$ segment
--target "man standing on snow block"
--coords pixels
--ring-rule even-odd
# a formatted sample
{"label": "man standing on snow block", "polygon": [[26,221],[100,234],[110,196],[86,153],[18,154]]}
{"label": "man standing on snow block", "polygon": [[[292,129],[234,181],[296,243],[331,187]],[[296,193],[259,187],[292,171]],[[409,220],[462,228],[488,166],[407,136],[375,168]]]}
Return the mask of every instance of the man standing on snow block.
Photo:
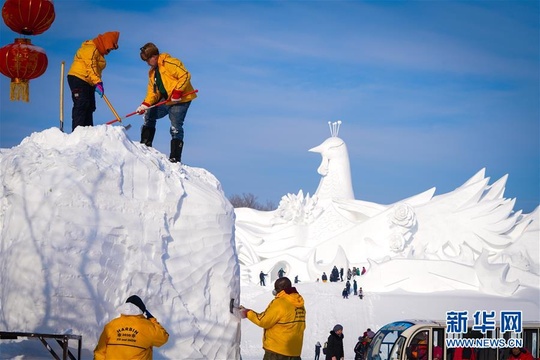
{"label": "man standing on snow block", "polygon": [[[156,120],[169,115],[170,123],[171,145],[170,162],[181,162],[184,134],[183,126],[185,117],[192,100],[197,96],[191,84],[191,76],[181,61],[165,53],[160,54],[158,48],[152,43],[146,43],[140,50],[140,56],[151,68],[149,72],[149,78],[146,97],[136,112],[144,115],[144,123],[141,130],[141,142],[151,148],[156,129]],[[166,104],[151,108],[149,107],[163,100],[168,100]]]}
{"label": "man standing on snow block", "polygon": [[147,309],[142,300],[136,295],[131,295],[120,308],[121,316],[106,324],[94,352],[94,360],[125,359],[133,359],[152,360],[153,346],[160,347],[168,341],[169,335]]}
{"label": "man standing on snow block", "polygon": [[269,274],[265,274],[262,270],[259,275],[260,281],[260,286],[265,286],[265,277]]}
{"label": "man standing on snow block", "polygon": [[72,113],[72,132],[78,126],[93,126],[93,112],[96,110],[95,91],[103,98],[104,91],[103,82],[101,78],[102,71],[106,66],[106,62],[104,56],[109,54],[113,50],[118,49],[119,32],[113,31],[98,35],[95,39],[84,41],[76,53],[67,77],[68,82],[72,95],[73,104]]}
{"label": "man standing on snow block", "polygon": [[305,318],[306,314],[303,298],[292,285],[290,279],[283,277],[275,281],[273,293],[275,297],[270,303],[264,312],[258,313],[250,309],[240,306],[242,318],[247,318],[255,324],[264,329],[263,340],[263,348],[265,352],[263,360],[300,360],[302,350],[305,325]]}

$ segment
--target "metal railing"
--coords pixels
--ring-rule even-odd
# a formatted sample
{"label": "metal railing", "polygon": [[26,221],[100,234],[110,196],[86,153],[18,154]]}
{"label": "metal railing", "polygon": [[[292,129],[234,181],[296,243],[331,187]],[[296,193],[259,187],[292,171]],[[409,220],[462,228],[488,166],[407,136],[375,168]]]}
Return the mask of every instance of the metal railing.
{"label": "metal railing", "polygon": [[[49,352],[50,352],[54,359],[59,360],[81,360],[82,337],[81,335],[61,334],[46,334],[38,333],[16,332],[12,332],[0,331],[0,340],[14,340],[20,337],[31,338],[38,338]],[[61,346],[62,354],[60,357],[47,341],[47,339],[54,339]],[[69,340],[77,340],[77,357],[74,356],[69,349]]]}

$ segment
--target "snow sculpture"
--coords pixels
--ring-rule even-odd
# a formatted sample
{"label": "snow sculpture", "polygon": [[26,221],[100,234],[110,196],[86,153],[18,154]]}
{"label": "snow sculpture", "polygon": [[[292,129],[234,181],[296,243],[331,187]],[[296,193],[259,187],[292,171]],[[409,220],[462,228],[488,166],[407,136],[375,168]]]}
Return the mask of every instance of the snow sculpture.
{"label": "snow sculpture", "polygon": [[338,137],[341,120],[332,124],[329,122],[331,130],[331,137],[326,140],[320,145],[308,151],[320,153],[322,157],[322,161],[317,171],[322,177],[315,195],[322,201],[336,199],[354,199],[354,195],[350,171],[348,152],[344,141]]}
{"label": "snow sculpture", "polygon": [[[529,215],[512,209],[516,200],[503,198],[507,175],[490,185],[484,168],[462,185],[450,193],[435,196],[435,188],[390,205],[383,205],[354,199],[348,154],[345,142],[337,136],[341,122],[330,124],[331,137],[309,151],[321,153],[322,161],[318,169],[321,181],[314,195],[304,195],[301,189],[297,195],[286,194],[276,210],[267,212],[244,208],[236,209],[236,238],[243,281],[256,283],[259,271],[271,274],[271,279],[276,279],[279,268],[283,267],[290,276],[298,275],[299,279],[315,281],[324,271],[328,272],[334,265],[345,268],[366,266],[369,270],[363,281],[368,281],[371,291],[388,291],[398,288],[413,292],[431,291],[435,282],[437,290],[467,289],[508,296],[521,287],[540,288],[539,227],[540,216],[538,207]],[[416,272],[403,274],[398,267],[413,261]]]}
{"label": "snow sculpture", "polygon": [[154,349],[154,359],[183,357],[193,359],[239,359],[240,328],[238,319],[229,312],[229,299],[239,300],[240,287],[238,263],[233,236],[234,212],[215,177],[203,169],[170,163],[167,158],[155,150],[129,140],[120,126],[78,127],[72,134],[65,134],[54,128],[33,134],[16,147],[0,150],[0,328],[6,331],[17,331],[61,333],[65,331],[83,335],[83,358],[90,359],[104,324],[119,315],[117,308],[132,294],[138,294],[170,335],[169,343]]}

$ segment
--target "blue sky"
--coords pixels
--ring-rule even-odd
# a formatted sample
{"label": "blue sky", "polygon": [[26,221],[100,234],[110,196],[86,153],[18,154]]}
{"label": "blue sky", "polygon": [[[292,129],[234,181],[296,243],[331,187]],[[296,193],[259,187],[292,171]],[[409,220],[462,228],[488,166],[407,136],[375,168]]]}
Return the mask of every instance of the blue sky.
{"label": "blue sky", "polygon": [[[108,55],[103,77],[106,94],[120,116],[133,112],[145,97],[148,65],[139,59],[139,47],[153,41],[161,50],[181,59],[192,74],[192,83],[199,92],[186,117],[184,163],[208,169],[219,179],[227,196],[253,192],[261,203],[268,201],[278,204],[281,196],[301,190],[314,194],[320,178],[316,171],[321,156],[307,151],[329,137],[328,121],[342,120],[340,135],[348,145],[356,199],[389,204],[436,186],[436,195],[452,191],[484,167],[492,182],[509,173],[505,196],[517,199],[516,210],[532,211],[540,202],[540,98],[539,1],[142,1],[115,1],[55,0],[56,20],[47,32],[31,38],[33,44],[45,49],[50,63],[45,74],[30,82],[30,103],[8,101],[9,79],[0,76],[0,148],[16,147],[28,134],[59,125],[60,62],[66,61],[66,73],[81,42],[107,31],[120,31],[119,49]],[[168,155],[170,135],[168,118],[160,119],[154,146]],[[103,100],[99,99],[93,122],[100,125],[115,118]],[[124,121],[134,126],[127,132],[132,140],[139,141],[142,118],[134,115]],[[66,80],[64,112],[66,133],[71,129],[71,101]],[[1,22],[0,35],[2,45],[10,43],[18,36]]]}

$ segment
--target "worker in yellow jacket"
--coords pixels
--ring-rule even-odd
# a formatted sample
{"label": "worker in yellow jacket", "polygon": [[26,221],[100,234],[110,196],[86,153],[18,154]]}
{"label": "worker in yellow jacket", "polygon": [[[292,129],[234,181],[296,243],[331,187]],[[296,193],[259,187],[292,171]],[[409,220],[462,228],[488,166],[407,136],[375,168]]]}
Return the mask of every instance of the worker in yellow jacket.
{"label": "worker in yellow jacket", "polygon": [[167,342],[169,335],[166,331],[150,313],[141,299],[136,295],[132,295],[126,301],[120,309],[121,313],[120,317],[114,319],[105,326],[94,352],[94,360],[107,360],[128,359],[151,360],[154,346],[159,347]]}
{"label": "worker in yellow jacket", "polygon": [[[140,50],[140,57],[151,67],[148,74],[149,78],[146,97],[136,112],[144,115],[144,123],[141,130],[141,142],[151,148],[156,129],[156,120],[168,115],[171,123],[170,131],[171,137],[171,152],[169,158],[171,162],[181,162],[181,156],[184,144],[184,133],[183,126],[185,117],[192,100],[197,96],[191,84],[191,75],[180,60],[165,53],[160,53],[156,45],[152,43],[146,43]],[[155,107],[150,107],[165,100],[170,100],[166,103]]]}
{"label": "worker in yellow jacket", "polygon": [[242,318],[247,318],[255,324],[264,329],[263,338],[263,348],[265,352],[263,360],[287,360],[300,359],[302,351],[306,312],[303,298],[292,285],[290,279],[283,277],[276,280],[274,286],[274,292],[275,297],[270,303],[264,312],[258,313],[250,309],[240,306],[240,310]]}
{"label": "worker in yellow jacket", "polygon": [[95,91],[103,98],[104,90],[102,76],[102,72],[106,66],[106,62],[104,57],[114,50],[118,49],[119,32],[114,31],[101,34],[91,40],[84,41],[78,50],[75,55],[67,77],[68,82],[72,95],[73,104],[72,115],[72,132],[78,126],[93,126],[93,112],[96,110]]}

